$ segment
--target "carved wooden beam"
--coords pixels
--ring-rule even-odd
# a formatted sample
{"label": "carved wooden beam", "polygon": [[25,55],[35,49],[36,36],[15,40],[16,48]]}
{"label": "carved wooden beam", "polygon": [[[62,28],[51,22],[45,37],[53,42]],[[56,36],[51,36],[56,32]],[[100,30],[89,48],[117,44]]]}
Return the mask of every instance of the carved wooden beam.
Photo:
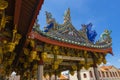
{"label": "carved wooden beam", "polygon": [[19,20],[20,15],[21,7],[22,0],[16,0],[15,7],[14,19],[14,23],[17,27],[18,26]]}
{"label": "carved wooden beam", "polygon": [[[75,57],[67,56],[57,55],[57,59],[67,60],[78,61],[85,61],[85,59],[81,57]],[[54,54],[47,54],[47,58],[54,58]],[[88,61],[92,61],[92,58],[88,58]]]}

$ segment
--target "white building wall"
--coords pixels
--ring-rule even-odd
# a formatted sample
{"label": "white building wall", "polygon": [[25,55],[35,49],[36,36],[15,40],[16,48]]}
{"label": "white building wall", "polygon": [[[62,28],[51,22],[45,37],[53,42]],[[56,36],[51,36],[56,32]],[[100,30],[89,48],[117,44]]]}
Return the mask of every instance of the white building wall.
{"label": "white building wall", "polygon": [[[82,72],[80,73],[81,75],[81,80],[90,80],[89,72],[87,70],[86,72]],[[84,74],[86,74],[86,78],[84,78]]]}
{"label": "white building wall", "polygon": [[[93,67],[92,67],[87,70],[84,68],[80,71],[83,72],[87,71],[88,73],[88,78],[89,76],[88,80],[95,80],[96,79],[95,76]],[[90,72],[91,70],[92,74],[93,77],[90,76]],[[84,79],[83,78],[83,80],[84,80]]]}
{"label": "white building wall", "polygon": [[10,75],[9,80],[20,80],[20,75],[17,76],[15,75],[11,76]]}
{"label": "white building wall", "polygon": [[[100,68],[97,69],[100,71],[101,75],[100,80],[120,80],[120,77],[118,73],[118,69],[117,69],[113,66],[112,68],[106,71],[104,71],[105,77],[103,77],[102,72],[100,69]],[[113,72],[115,73],[116,71],[117,75],[116,77],[115,75],[114,77]],[[108,77],[106,73],[106,72],[108,72]],[[110,73],[110,72],[112,72],[112,77]]]}
{"label": "white building wall", "polygon": [[[104,71],[103,71],[105,76],[104,78],[102,74],[102,70],[101,70],[99,66],[98,68],[99,73],[100,71],[101,77],[99,75],[100,80],[120,80],[120,74],[118,73],[118,69],[117,69],[113,66],[111,69]],[[95,77],[93,68],[90,68],[87,70],[83,68],[80,73],[81,79],[82,80],[96,80]],[[75,72],[75,75],[71,76],[72,75],[68,75],[70,76],[70,80],[78,80],[77,77],[77,72]],[[90,75],[89,71],[93,71],[92,72],[93,77],[90,77]],[[84,78],[84,72],[87,76],[87,78]],[[116,71],[117,75],[116,77],[116,73],[114,77],[113,72],[115,73]],[[108,72],[108,77],[106,73],[106,72]],[[110,73],[110,72],[112,72],[112,77]]]}
{"label": "white building wall", "polygon": [[[89,68],[87,71],[85,68],[82,68],[80,72],[80,74],[81,80],[95,80],[95,78],[93,68]],[[77,72],[75,70],[75,74],[73,76],[69,74],[69,80],[78,80],[77,77]],[[93,71],[92,72],[93,77],[91,79],[89,72],[89,71]],[[84,74],[86,74],[86,78],[84,78]]]}
{"label": "white building wall", "polygon": [[73,75],[69,74],[69,80],[78,80],[77,77],[77,72],[75,70],[75,74],[72,76]]}

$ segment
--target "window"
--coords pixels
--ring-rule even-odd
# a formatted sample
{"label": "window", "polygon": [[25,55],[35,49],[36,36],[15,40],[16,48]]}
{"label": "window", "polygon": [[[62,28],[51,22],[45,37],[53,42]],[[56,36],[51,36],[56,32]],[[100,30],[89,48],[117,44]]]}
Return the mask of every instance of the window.
{"label": "window", "polygon": [[119,78],[120,76],[120,72],[118,70]]}
{"label": "window", "polygon": [[87,78],[87,76],[84,72],[83,77],[86,78]]}
{"label": "window", "polygon": [[112,74],[113,72],[113,77],[115,77],[115,75],[113,71]]}
{"label": "window", "polygon": [[107,77],[109,77],[108,72],[106,72]]}
{"label": "window", "polygon": [[101,75],[100,71],[98,71],[99,73],[100,78],[101,76]]}
{"label": "window", "polygon": [[110,75],[112,78],[112,73],[110,71]]}
{"label": "window", "polygon": [[90,77],[93,77],[92,71],[88,72],[90,73]]}
{"label": "window", "polygon": [[117,73],[115,71],[116,77],[118,77]]}
{"label": "window", "polygon": [[105,77],[104,71],[103,73],[102,71],[102,76]]}

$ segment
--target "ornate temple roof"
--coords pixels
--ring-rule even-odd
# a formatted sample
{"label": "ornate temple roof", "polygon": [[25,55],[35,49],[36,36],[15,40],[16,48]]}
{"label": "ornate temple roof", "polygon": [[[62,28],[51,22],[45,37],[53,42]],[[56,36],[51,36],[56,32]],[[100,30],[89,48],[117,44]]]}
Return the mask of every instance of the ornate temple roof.
{"label": "ornate temple roof", "polygon": [[[64,16],[64,20],[63,24],[58,24],[54,18],[53,18],[51,13],[46,11],[46,18],[47,26],[44,27],[44,31],[39,31],[40,34],[47,37],[48,38],[53,40],[57,40],[57,41],[66,43],[71,44],[78,46],[80,46],[96,49],[102,49],[100,50],[110,49],[112,44],[112,40],[110,36],[111,31],[105,30],[101,35],[99,40],[95,41],[95,37],[97,36],[97,32],[94,30],[92,30],[92,23],[86,24],[82,24],[81,26],[83,27],[79,30],[76,30],[74,26],[72,25],[71,20],[70,13],[70,9],[68,8],[69,9],[65,12]],[[110,53],[112,53],[112,51],[107,52]]]}
{"label": "ornate temple roof", "polygon": [[[62,24],[58,24],[54,18],[52,18],[52,14],[48,12],[46,12],[46,17],[47,25],[44,30],[44,31],[39,30],[39,25],[37,24],[33,26],[39,12],[44,1],[45,0],[30,0],[32,1],[24,0],[5,0],[8,1],[8,6],[9,7],[4,10],[0,11],[1,18],[4,19],[4,23],[3,23],[1,19],[0,22],[4,24],[4,25],[0,25],[0,33],[0,61],[2,68],[6,74],[10,73],[14,70],[24,78],[24,74],[26,74],[29,72],[34,72],[33,75],[36,76],[36,72],[38,69],[38,65],[43,65],[43,61],[44,63],[44,73],[46,72],[50,72],[50,74],[54,72],[60,72],[66,70],[71,70],[71,72],[82,67],[83,66],[87,69],[95,64],[100,64],[101,62],[106,63],[105,57],[107,53],[112,53],[112,49],[111,47],[112,41],[110,35],[111,32],[107,30],[102,34],[100,39],[99,40],[95,42],[95,38],[97,34],[95,30],[92,30],[92,25],[91,23],[87,24],[88,25],[83,24],[81,29],[77,31],[73,25],[72,26],[70,14],[70,9],[69,9],[65,12],[64,19],[64,23]],[[12,18],[9,23],[6,24],[7,20],[7,16],[11,16]]]}

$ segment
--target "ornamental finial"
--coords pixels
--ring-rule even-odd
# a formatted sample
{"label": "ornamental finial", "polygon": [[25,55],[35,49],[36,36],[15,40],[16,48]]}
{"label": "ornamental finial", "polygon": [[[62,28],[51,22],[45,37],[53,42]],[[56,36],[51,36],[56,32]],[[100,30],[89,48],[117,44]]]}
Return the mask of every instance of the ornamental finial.
{"label": "ornamental finial", "polygon": [[67,11],[65,11],[64,18],[64,23],[69,22],[71,22],[70,9],[69,7]]}
{"label": "ornamental finial", "polygon": [[47,24],[51,23],[54,19],[52,18],[52,14],[51,13],[46,11],[46,20]]}

